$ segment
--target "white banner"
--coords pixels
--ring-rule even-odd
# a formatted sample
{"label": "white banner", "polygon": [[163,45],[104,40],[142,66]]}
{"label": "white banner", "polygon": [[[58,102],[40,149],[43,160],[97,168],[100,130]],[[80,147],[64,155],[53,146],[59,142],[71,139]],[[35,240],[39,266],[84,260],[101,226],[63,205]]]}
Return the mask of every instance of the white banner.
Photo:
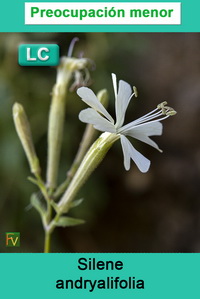
{"label": "white banner", "polygon": [[47,2],[25,2],[25,24],[30,25],[177,25],[181,24],[181,2],[128,2],[125,3],[117,2]]}

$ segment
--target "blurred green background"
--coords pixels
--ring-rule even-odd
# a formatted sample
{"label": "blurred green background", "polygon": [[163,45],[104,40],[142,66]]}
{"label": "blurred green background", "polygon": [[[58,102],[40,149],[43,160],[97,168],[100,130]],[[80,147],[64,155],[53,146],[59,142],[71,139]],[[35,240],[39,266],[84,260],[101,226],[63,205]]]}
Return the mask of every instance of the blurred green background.
{"label": "blurred green background", "polygon": [[[149,146],[140,142],[134,142],[134,146],[152,161],[149,173],[141,174],[133,163],[130,172],[124,171],[122,151],[119,142],[114,145],[102,163],[82,189],[77,197],[86,199],[81,205],[72,211],[71,215],[87,220],[85,225],[65,229],[59,228],[53,233],[52,252],[200,252],[200,140],[199,136],[200,124],[200,34],[191,33],[63,33],[0,33],[0,233],[0,252],[43,252],[43,231],[39,216],[35,210],[30,207],[30,194],[38,189],[28,181],[29,167],[14,127],[12,117],[12,106],[15,101],[22,103],[30,120],[35,146],[42,165],[44,178],[47,158],[47,133],[48,113],[52,87],[55,81],[56,69],[49,67],[22,67],[18,65],[17,52],[19,43],[57,43],[61,49],[61,55],[66,55],[70,42],[75,35],[81,39],[75,46],[74,57],[84,51],[84,56],[95,61],[96,67],[92,74],[93,81],[91,87],[95,92],[106,87],[110,95],[109,111],[114,114],[114,98],[110,72],[116,73],[118,78],[138,87],[139,98],[132,101],[127,112],[126,121],[131,121],[155,108],[157,104],[165,100],[179,113],[175,116],[164,121],[164,135],[154,138],[163,151],[163,155]],[[60,183],[64,179],[77,150],[85,125],[78,120],[78,113],[85,105],[72,91],[67,103],[65,127],[59,178]],[[5,247],[5,232],[21,232],[21,245],[19,249]]]}

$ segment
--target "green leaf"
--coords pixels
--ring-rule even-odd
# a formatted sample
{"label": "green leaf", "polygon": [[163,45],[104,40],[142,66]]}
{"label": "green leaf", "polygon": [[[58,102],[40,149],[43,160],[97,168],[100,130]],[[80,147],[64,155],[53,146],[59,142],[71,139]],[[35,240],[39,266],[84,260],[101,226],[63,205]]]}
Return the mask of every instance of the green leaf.
{"label": "green leaf", "polygon": [[70,208],[73,208],[78,206],[83,202],[84,198],[83,198],[76,200],[72,201],[71,206],[70,204]]}
{"label": "green leaf", "polygon": [[45,206],[43,205],[42,201],[41,201],[36,193],[33,193],[31,196],[30,200],[33,207],[34,207],[43,217],[46,212]]}
{"label": "green leaf", "polygon": [[38,181],[34,178],[32,177],[28,177],[27,179],[34,184],[38,186]]}
{"label": "green leaf", "polygon": [[60,217],[58,221],[56,222],[55,223],[56,226],[63,227],[75,226],[78,225],[83,224],[86,222],[83,220],[70,217],[66,217],[62,216],[64,217]]}

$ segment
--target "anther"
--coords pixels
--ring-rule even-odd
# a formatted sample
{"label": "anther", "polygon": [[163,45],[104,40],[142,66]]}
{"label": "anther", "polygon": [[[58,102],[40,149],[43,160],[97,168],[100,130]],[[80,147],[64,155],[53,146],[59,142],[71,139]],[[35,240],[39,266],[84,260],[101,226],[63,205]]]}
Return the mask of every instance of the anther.
{"label": "anther", "polygon": [[133,90],[135,97],[138,97],[138,91],[136,87],[134,86],[133,85]]}
{"label": "anther", "polygon": [[166,115],[172,116],[177,114],[177,113],[174,109],[169,107],[170,108],[167,112],[166,110]]}
{"label": "anther", "polygon": [[165,101],[157,105],[158,110],[159,109],[163,109],[167,104],[167,102]]}

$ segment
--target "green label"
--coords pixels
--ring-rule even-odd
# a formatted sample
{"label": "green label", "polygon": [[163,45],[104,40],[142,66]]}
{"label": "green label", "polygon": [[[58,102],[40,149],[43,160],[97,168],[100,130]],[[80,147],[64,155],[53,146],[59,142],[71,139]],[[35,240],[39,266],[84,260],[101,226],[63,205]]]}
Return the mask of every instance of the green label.
{"label": "green label", "polygon": [[6,232],[6,238],[5,243],[6,241],[6,247],[20,247],[20,233],[18,232]]}
{"label": "green label", "polygon": [[59,63],[59,46],[56,44],[21,44],[18,49],[18,61],[19,65],[24,66],[57,66]]}

